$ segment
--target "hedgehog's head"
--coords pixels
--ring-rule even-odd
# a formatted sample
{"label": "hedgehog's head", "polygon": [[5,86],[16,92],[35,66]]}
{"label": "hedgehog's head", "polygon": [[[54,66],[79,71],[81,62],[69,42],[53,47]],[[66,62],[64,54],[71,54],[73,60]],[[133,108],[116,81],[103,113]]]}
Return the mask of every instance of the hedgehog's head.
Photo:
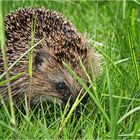
{"label": "hedgehog's head", "polygon": [[54,97],[58,103],[61,103],[65,105],[67,102],[69,98],[70,100],[70,105],[71,107],[80,92],[81,88],[81,86],[77,81],[69,72],[63,65],[63,64],[58,62],[52,54],[48,49],[44,47],[43,49],[39,49],[36,53],[34,58],[33,69],[32,89],[32,93],[31,98],[34,102],[37,102],[40,98],[40,97],[44,100],[48,100],[48,99],[52,100]]}
{"label": "hedgehog's head", "polygon": [[[58,58],[64,57],[60,59],[64,60],[65,57],[65,62],[73,69],[75,73],[83,79],[86,84],[88,83],[88,80],[85,73],[80,64],[80,60],[78,59],[81,59],[88,73],[90,73],[89,66],[89,59],[92,59],[93,65],[95,69],[96,74],[99,68],[98,67],[99,62],[98,61],[98,57],[93,53],[92,49],[91,49],[87,47],[86,48],[85,52],[81,52],[84,54],[79,55],[80,53],[75,50],[74,51],[69,51],[69,54],[64,53],[60,52],[60,57],[58,54],[56,55],[53,48],[45,47],[45,46],[41,48],[36,50],[34,57],[33,69],[32,84],[32,93],[31,98],[34,102],[39,101],[40,97],[45,100],[51,99],[49,100],[51,100],[55,98],[57,102],[61,103],[65,105],[70,98],[70,106],[72,106],[74,102],[79,94],[79,93],[83,94],[84,91],[80,92],[82,89],[82,87],[75,77],[73,77],[67,69]],[[69,59],[68,57],[70,56],[70,52],[71,52],[74,57]],[[83,104],[86,100],[87,96],[83,99]]]}

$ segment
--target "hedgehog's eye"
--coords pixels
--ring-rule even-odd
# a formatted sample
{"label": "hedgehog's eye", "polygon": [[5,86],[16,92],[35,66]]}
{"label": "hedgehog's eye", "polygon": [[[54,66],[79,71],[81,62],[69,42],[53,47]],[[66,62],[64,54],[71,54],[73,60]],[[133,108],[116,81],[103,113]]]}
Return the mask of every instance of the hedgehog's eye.
{"label": "hedgehog's eye", "polygon": [[58,82],[60,83],[56,83],[56,90],[59,92],[63,92],[67,90],[68,89],[67,85],[63,82]]}
{"label": "hedgehog's eye", "polygon": [[69,87],[63,82],[59,82],[55,84],[55,87],[58,92],[63,96],[63,98],[67,100],[70,96],[71,94]]}

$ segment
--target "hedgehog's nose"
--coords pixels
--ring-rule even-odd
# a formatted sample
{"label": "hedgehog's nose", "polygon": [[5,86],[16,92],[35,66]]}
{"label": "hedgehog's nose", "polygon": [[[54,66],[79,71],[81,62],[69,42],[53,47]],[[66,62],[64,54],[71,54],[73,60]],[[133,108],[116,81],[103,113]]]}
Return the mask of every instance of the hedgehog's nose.
{"label": "hedgehog's nose", "polygon": [[81,114],[80,109],[81,107],[79,103],[78,106],[77,106],[75,111],[77,118],[80,118]]}
{"label": "hedgehog's nose", "polygon": [[[80,118],[81,115],[80,110],[81,107],[80,104],[78,104],[75,109],[74,113],[75,113],[77,118]],[[70,105],[68,113],[70,111],[75,101],[76,100],[72,100],[71,98]]]}
{"label": "hedgehog's nose", "polygon": [[[82,112],[84,110],[84,106],[86,103],[89,96],[87,93],[85,96],[81,101],[76,107],[75,109],[75,113],[78,119],[79,117],[80,119],[81,114],[81,110]],[[69,112],[75,102],[75,99],[71,99],[70,101],[70,105]]]}

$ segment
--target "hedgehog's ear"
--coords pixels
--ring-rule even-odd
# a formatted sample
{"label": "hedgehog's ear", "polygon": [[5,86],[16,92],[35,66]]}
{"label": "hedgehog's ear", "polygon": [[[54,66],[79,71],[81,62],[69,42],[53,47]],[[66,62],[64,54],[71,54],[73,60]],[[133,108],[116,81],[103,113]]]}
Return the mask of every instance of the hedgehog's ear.
{"label": "hedgehog's ear", "polygon": [[43,57],[41,52],[36,52],[35,56],[34,57],[34,61],[33,65],[37,67],[42,65],[43,61],[44,63]]}
{"label": "hedgehog's ear", "polygon": [[34,58],[33,65],[36,67],[42,66],[42,63],[46,62],[44,63],[50,63],[51,62],[53,58],[51,53],[50,50],[45,47],[43,48],[41,48],[37,50],[36,51],[34,55]]}

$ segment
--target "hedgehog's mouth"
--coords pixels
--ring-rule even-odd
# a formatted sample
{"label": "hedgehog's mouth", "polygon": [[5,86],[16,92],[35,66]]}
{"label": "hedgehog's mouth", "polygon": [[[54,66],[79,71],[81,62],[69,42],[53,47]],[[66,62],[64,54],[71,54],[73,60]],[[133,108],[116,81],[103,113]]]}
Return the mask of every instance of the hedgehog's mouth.
{"label": "hedgehog's mouth", "polygon": [[36,96],[32,99],[32,103],[35,104],[39,102],[44,102],[49,101],[54,102],[54,101],[58,104],[63,104],[63,103],[62,99],[58,98],[54,96],[49,96],[42,94],[38,96]]}
{"label": "hedgehog's mouth", "polygon": [[52,102],[56,102],[58,104],[62,104],[60,105],[65,106],[69,101],[69,106],[72,107],[72,104],[73,106],[75,100],[73,99],[70,98],[72,97],[67,98],[55,96],[50,95],[40,94],[38,97],[38,95],[32,99],[34,104],[35,103],[42,101],[40,102],[46,102],[47,101]]}
{"label": "hedgehog's mouth", "polygon": [[[70,98],[66,100],[66,98],[64,101],[64,98],[59,98],[52,96],[41,95],[39,96],[34,97],[34,99],[32,99],[31,103],[34,104],[36,104],[40,102],[46,102],[46,101],[58,104],[62,106],[64,109],[66,105],[67,104],[68,104],[68,108],[66,109],[68,109],[67,114],[71,109],[72,107],[75,102],[75,99]],[[77,117],[80,117],[80,107],[81,107],[79,103],[75,109],[75,112]]]}

